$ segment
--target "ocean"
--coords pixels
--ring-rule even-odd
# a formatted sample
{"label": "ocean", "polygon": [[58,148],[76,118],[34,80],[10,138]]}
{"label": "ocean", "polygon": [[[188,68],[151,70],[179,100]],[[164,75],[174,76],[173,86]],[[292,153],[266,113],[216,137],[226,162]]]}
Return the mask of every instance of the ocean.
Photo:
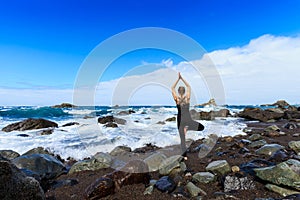
{"label": "ocean", "polygon": [[[176,121],[166,122],[163,125],[156,122],[164,121],[168,118],[176,116],[177,110],[175,106],[141,106],[119,107],[98,106],[88,107],[66,108],[39,107],[33,106],[0,106],[0,150],[12,150],[22,154],[31,149],[37,147],[43,147],[60,156],[65,159],[71,157],[79,160],[93,155],[98,152],[109,152],[117,146],[127,146],[133,149],[140,147],[150,143],[160,147],[168,146],[181,143],[177,128]],[[204,138],[211,134],[215,134],[219,136],[232,136],[240,134],[244,134],[243,130],[246,126],[245,121],[237,117],[227,117],[225,118],[217,118],[211,121],[199,120],[205,127],[205,130],[200,132],[196,131],[189,131],[187,135],[187,140],[195,140]],[[55,122],[60,126],[50,135],[41,135],[41,130],[36,130],[3,132],[1,129],[9,124],[23,120],[28,118],[44,118]],[[127,120],[125,125],[118,125],[118,128],[112,128],[106,127],[102,124],[97,123],[97,118],[109,115]],[[242,106],[227,105],[218,107],[190,107],[193,109],[200,111],[218,110],[224,108],[229,109],[232,115],[242,110],[246,107],[259,107],[250,105]],[[120,111],[133,110],[135,113],[128,115],[121,114]],[[63,125],[70,122],[78,122],[78,125],[63,127]],[[20,134],[26,135],[27,137],[20,136]]]}

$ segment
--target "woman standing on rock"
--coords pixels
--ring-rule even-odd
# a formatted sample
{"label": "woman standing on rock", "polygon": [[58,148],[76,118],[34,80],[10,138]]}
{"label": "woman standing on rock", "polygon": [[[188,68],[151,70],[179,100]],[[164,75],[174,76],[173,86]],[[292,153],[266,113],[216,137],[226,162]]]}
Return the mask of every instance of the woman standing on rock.
{"label": "woman standing on rock", "polygon": [[[180,71],[178,74],[178,78],[172,87],[172,94],[178,110],[177,119],[177,126],[181,140],[181,147],[182,153],[185,157],[186,153],[186,149],[185,136],[188,130],[200,131],[204,130],[204,126],[200,123],[197,122],[192,119],[189,111],[190,101],[191,88],[187,81],[181,76]],[[178,96],[176,93],[175,88],[178,83],[181,79],[185,85],[187,89],[187,92],[185,92],[185,87],[181,86],[178,89]]]}

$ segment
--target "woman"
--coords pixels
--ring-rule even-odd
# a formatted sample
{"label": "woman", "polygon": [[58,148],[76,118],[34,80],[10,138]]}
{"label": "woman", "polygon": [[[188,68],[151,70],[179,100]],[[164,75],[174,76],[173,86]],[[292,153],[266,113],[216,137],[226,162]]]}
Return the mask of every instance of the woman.
{"label": "woman", "polygon": [[[184,80],[180,73],[178,73],[178,78],[172,87],[172,94],[178,110],[177,119],[177,128],[178,128],[181,140],[181,149],[183,154],[185,155],[186,153],[186,149],[185,136],[188,130],[191,130],[200,131],[204,130],[204,126],[202,124],[192,120],[189,110],[190,102],[190,94],[191,90],[190,86],[185,79]],[[185,87],[181,86],[178,89],[178,96],[176,93],[175,88],[178,83],[181,79],[185,85],[187,89],[187,91],[185,94]]]}

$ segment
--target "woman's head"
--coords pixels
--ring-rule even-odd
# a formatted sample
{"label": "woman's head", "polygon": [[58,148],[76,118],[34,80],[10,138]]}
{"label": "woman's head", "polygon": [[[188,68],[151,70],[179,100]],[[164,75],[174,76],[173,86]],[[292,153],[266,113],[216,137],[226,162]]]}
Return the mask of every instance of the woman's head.
{"label": "woman's head", "polygon": [[184,95],[185,93],[185,87],[181,86],[178,88],[178,91],[179,95]]}

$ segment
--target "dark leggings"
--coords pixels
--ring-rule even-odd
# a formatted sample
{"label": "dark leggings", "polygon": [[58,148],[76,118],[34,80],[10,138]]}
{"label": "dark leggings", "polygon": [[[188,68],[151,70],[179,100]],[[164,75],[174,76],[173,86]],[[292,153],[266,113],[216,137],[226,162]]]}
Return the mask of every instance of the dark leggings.
{"label": "dark leggings", "polygon": [[197,122],[193,120],[189,120],[191,121],[185,122],[184,121],[180,122],[178,120],[177,124],[177,128],[178,128],[181,141],[181,150],[183,155],[187,154],[186,153],[186,144],[184,131],[184,127],[187,126],[188,126],[188,130],[200,131],[204,130],[204,126],[200,123]]}

